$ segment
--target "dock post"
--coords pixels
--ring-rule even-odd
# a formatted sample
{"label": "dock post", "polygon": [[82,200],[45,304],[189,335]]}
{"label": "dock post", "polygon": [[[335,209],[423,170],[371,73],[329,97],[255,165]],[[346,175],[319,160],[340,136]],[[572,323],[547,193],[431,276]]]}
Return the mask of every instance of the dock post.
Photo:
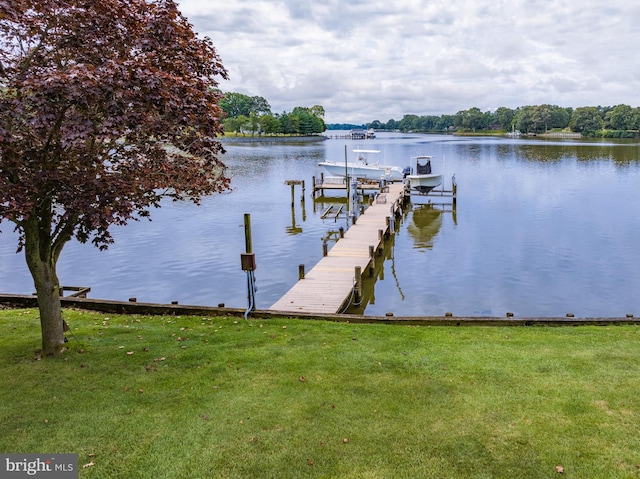
{"label": "dock post", "polygon": [[326,239],[323,239],[323,246],[322,244],[323,252],[323,257],[326,257],[328,254],[328,245]]}
{"label": "dock post", "polygon": [[373,277],[375,273],[375,249],[373,245],[370,245],[369,248],[369,277]]}
{"label": "dock post", "polygon": [[452,179],[452,194],[453,200],[452,198],[453,204],[453,205],[457,205],[457,184],[455,180],[455,176],[453,176]]}
{"label": "dock post", "polygon": [[305,204],[305,182],[303,179],[301,185],[302,186],[301,203]]}
{"label": "dock post", "polygon": [[379,256],[382,256],[383,255],[384,247],[384,230],[380,229],[378,231],[379,248],[378,250]]}
{"label": "dock post", "polygon": [[363,291],[362,282],[361,266],[356,266],[355,269],[355,301],[353,301],[357,304],[361,302],[362,297],[362,289]]}
{"label": "dock post", "polygon": [[339,235],[341,239],[344,238],[344,227],[339,227]]}
{"label": "dock post", "polygon": [[251,223],[251,218],[250,214],[244,214],[244,225],[245,245],[246,253],[249,254],[253,253],[252,248]]}
{"label": "dock post", "polygon": [[300,280],[304,279],[305,275],[305,265],[303,264],[299,264],[299,280]]}
{"label": "dock post", "polygon": [[295,185],[292,181],[291,186],[291,206],[294,207],[295,201]]}
{"label": "dock post", "polygon": [[312,196],[315,200],[316,194],[316,177],[314,176],[312,176]]}

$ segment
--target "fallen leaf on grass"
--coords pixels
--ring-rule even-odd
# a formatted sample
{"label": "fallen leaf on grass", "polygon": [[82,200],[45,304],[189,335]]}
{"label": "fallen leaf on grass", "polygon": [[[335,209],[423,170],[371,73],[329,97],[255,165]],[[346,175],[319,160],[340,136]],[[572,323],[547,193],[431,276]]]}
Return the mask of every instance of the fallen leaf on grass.
{"label": "fallen leaf on grass", "polygon": [[564,473],[564,467],[559,465],[555,467],[557,473]]}
{"label": "fallen leaf on grass", "polygon": [[345,444],[349,442],[349,439],[348,438],[344,438],[343,440],[343,444],[344,442]]}
{"label": "fallen leaf on grass", "polygon": [[95,465],[93,461],[92,461],[88,463],[83,465],[83,468],[86,468],[91,467]]}
{"label": "fallen leaf on grass", "polygon": [[306,380],[307,379],[303,376],[302,375],[299,379],[300,382],[305,382]]}
{"label": "fallen leaf on grass", "polygon": [[314,466],[315,464],[313,460],[307,459],[307,462],[309,466]]}
{"label": "fallen leaf on grass", "polygon": [[134,354],[134,352],[132,351],[128,351],[126,354],[130,356]]}

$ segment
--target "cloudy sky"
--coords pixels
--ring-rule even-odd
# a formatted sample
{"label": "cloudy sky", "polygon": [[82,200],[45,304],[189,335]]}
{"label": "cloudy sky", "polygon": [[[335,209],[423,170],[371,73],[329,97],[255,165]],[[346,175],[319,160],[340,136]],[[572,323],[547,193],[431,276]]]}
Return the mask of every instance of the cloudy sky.
{"label": "cloudy sky", "polygon": [[406,114],[429,115],[451,114],[473,107],[486,111],[502,106],[514,107],[547,103],[567,107],[626,104],[640,107],[640,3],[635,0],[509,0],[250,0],[178,0],[182,11],[200,35],[211,38],[231,78],[221,83],[222,90],[264,97],[270,104],[274,113],[291,110],[296,106],[323,105],[328,123],[399,120]]}

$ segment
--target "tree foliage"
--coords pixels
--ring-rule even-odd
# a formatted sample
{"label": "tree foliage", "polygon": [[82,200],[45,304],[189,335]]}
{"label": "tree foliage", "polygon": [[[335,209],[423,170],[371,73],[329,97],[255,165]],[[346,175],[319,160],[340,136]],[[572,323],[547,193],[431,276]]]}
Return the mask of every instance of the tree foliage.
{"label": "tree foliage", "polygon": [[574,112],[569,123],[569,127],[574,131],[588,134],[604,128],[604,121],[597,107],[578,107]]}
{"label": "tree foliage", "polygon": [[311,107],[295,107],[292,111],[274,115],[271,111],[267,100],[258,96],[251,97],[240,93],[229,92],[224,94],[220,104],[225,113],[224,125],[226,130],[237,133],[263,134],[274,135],[278,134],[299,135],[308,135],[319,134],[325,131],[326,127],[324,121],[325,109],[318,104]]}
{"label": "tree foliage", "polygon": [[259,96],[255,96],[251,97],[242,93],[231,92],[225,93],[220,102],[220,106],[224,112],[226,117],[231,118],[236,118],[240,116],[248,117],[252,114],[258,116],[271,114],[271,108],[267,100]]}
{"label": "tree foliage", "polygon": [[125,224],[132,219],[149,216],[149,208],[159,206],[162,197],[198,202],[201,197],[229,187],[218,154],[224,151],[215,137],[222,133],[218,79],[228,76],[209,38],[199,39],[172,0],[13,0],[0,2],[0,219],[14,222],[37,291],[40,310],[44,355],[59,354],[64,343],[56,265],[64,245],[73,238],[105,248],[113,241],[108,227]]}

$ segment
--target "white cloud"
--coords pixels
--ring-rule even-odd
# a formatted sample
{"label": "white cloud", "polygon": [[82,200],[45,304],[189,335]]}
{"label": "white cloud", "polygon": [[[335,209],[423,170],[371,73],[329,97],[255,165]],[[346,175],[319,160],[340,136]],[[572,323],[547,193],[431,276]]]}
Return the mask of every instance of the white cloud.
{"label": "white cloud", "polygon": [[230,74],[230,81],[220,83],[223,90],[262,96],[269,101],[274,112],[289,111],[296,106],[324,105],[327,122],[366,122],[374,120],[401,119],[404,114],[450,114],[475,106],[483,110],[504,106],[513,108],[524,105],[546,103],[570,106],[629,104],[640,107],[636,84],[640,77],[640,67],[634,60],[639,27],[640,7],[626,0],[568,2],[551,0],[459,0],[455,2],[441,0],[357,1],[257,0],[249,4],[240,0],[228,0],[221,6],[205,0],[182,0],[181,9],[200,34],[211,38]]}

